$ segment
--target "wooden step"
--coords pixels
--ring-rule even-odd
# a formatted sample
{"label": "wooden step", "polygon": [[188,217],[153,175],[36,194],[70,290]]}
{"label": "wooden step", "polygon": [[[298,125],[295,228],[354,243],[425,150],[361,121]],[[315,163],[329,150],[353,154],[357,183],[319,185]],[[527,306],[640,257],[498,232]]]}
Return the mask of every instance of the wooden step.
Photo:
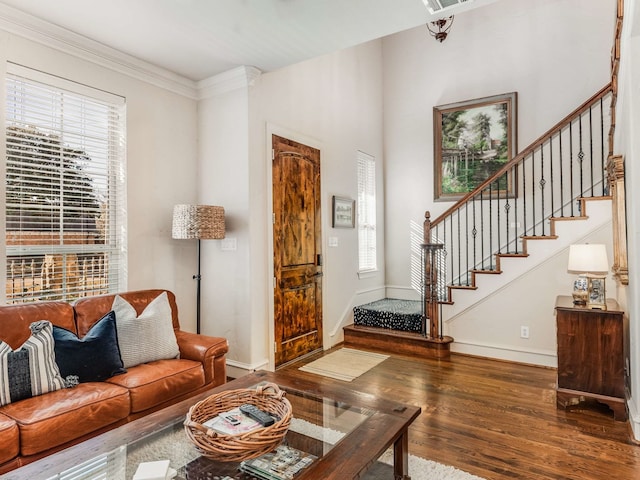
{"label": "wooden step", "polygon": [[419,356],[425,358],[448,359],[450,355],[450,345],[453,341],[453,337],[445,336],[441,339],[437,338],[427,338],[418,333],[398,331],[394,330],[372,327],[350,325],[343,328],[344,336],[344,345],[348,347],[379,350],[379,351]]}

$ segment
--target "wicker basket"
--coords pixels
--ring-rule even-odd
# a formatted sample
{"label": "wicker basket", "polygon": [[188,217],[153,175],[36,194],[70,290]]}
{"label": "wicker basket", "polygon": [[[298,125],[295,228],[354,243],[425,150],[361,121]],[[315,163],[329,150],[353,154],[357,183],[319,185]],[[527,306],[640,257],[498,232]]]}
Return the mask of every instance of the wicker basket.
{"label": "wicker basket", "polygon": [[[282,442],[288,430],[291,419],[292,408],[290,402],[284,397],[285,393],[276,385],[272,383],[267,383],[255,389],[239,389],[226,391],[209,397],[197,403],[190,408],[184,423],[186,434],[204,456],[219,461],[240,461],[257,457],[273,450]],[[272,425],[239,435],[229,435],[220,433],[201,425],[219,414],[247,403],[252,404],[278,418]]]}

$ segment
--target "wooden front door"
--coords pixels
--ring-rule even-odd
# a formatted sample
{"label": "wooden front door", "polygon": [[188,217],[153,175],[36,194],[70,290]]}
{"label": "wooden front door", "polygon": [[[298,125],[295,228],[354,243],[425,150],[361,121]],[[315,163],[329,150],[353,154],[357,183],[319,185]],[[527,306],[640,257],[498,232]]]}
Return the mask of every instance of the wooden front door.
{"label": "wooden front door", "polygon": [[322,348],[322,266],[321,233],[320,158],[320,150],[274,135],[272,139],[273,155],[273,233],[274,255],[274,303],[275,367],[280,366],[306,354]]}

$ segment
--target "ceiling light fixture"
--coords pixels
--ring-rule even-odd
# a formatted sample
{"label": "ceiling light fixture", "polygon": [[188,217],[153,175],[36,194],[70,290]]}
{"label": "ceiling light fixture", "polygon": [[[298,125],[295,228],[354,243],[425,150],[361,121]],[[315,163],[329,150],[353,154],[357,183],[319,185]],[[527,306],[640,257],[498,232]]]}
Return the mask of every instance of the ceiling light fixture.
{"label": "ceiling light fixture", "polygon": [[[439,19],[428,23],[426,25],[430,34],[438,41],[441,43],[446,39],[453,22],[454,17],[453,15],[446,18]],[[430,25],[430,23],[433,27],[433,30]]]}

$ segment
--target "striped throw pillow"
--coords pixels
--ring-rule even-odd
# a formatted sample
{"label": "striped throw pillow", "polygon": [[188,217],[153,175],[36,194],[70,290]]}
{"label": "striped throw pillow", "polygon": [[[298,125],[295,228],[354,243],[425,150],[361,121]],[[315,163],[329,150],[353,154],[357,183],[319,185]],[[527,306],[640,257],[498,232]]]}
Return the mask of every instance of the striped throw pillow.
{"label": "striped throw pillow", "polygon": [[17,349],[13,351],[8,344],[0,341],[0,405],[4,405],[24,399],[40,395],[66,387],[55,360],[53,332],[52,324],[47,319],[30,324],[31,336]]}

